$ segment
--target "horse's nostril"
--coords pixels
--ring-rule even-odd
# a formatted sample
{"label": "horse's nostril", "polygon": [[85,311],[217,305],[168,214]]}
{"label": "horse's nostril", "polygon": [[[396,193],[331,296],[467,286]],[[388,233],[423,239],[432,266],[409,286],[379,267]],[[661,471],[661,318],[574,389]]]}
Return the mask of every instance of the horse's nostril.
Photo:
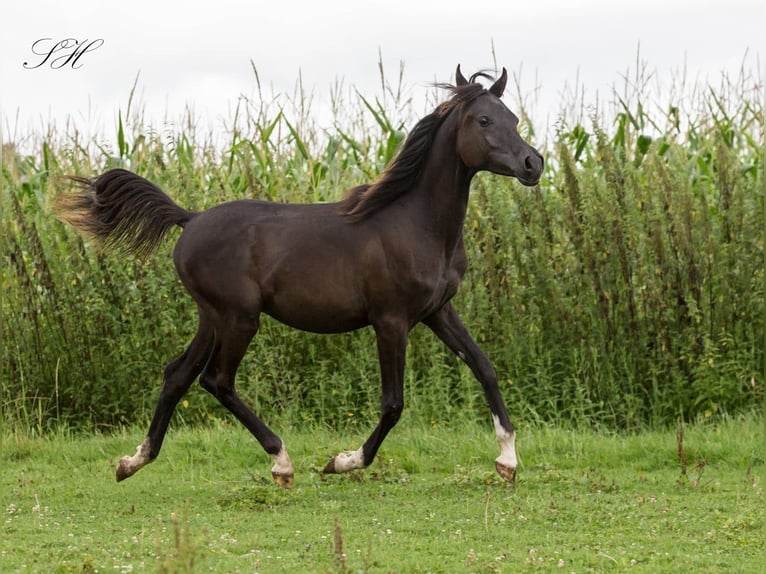
{"label": "horse's nostril", "polygon": [[527,172],[542,172],[544,162],[541,154],[533,149],[534,153],[526,156],[524,162],[524,167]]}

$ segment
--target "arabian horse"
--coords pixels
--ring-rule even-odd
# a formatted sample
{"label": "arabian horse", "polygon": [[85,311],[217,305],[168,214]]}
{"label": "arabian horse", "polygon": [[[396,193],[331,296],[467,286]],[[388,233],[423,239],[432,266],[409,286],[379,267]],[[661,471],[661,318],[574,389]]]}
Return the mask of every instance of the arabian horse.
{"label": "arabian horse", "polygon": [[[172,255],[178,276],[196,303],[199,317],[197,332],[186,350],[166,366],[162,388],[147,434],[134,455],[121,458],[116,471],[117,481],[125,480],[158,456],[174,409],[196,378],[249,430],[273,460],[272,475],[277,484],[291,489],[295,470],[282,440],[242,401],[235,390],[235,374],[264,313],[292,327],[316,333],[343,333],[371,325],[375,332],[382,385],[381,411],[377,426],[359,450],[335,454],[324,467],[323,473],[342,473],[369,466],[386,436],[398,421],[403,409],[403,380],[408,332],[422,322],[472,370],[486,394],[501,452],[495,461],[498,474],[509,483],[515,480],[517,462],[514,428],[507,413],[492,364],[469,334],[451,301],[468,266],[463,235],[471,179],[481,170],[515,178],[527,187],[538,184],[543,170],[543,156],[521,138],[517,130],[519,119],[500,101],[508,79],[505,68],[497,81],[481,72],[466,79],[457,67],[455,85],[439,85],[451,95],[414,126],[394,159],[374,182],[352,188],[340,202],[304,205],[248,200],[226,202],[199,213],[185,210],[149,181],[124,169],[112,169],[95,178],[71,177],[80,189],[56,198],[57,216],[106,246],[144,256],[151,252],[174,225],[183,228]],[[494,82],[487,89],[476,80],[482,77]]]}

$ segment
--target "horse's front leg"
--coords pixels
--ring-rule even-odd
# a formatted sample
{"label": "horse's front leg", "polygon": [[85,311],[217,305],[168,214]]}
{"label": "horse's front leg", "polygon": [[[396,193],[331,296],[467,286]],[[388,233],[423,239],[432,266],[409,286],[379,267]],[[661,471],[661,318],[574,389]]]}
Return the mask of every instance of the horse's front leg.
{"label": "horse's front leg", "polygon": [[381,373],[382,387],[381,412],[379,423],[365,443],[356,451],[344,452],[332,457],[323,469],[323,473],[341,473],[369,466],[386,436],[398,421],[403,410],[403,382],[408,326],[405,321],[396,320],[374,322]]}
{"label": "horse's front leg", "polygon": [[515,445],[515,430],[510,420],[498,386],[498,379],[494,368],[490,361],[472,338],[460,318],[452,303],[448,302],[438,311],[422,321],[457,355],[468,365],[483,387],[491,412],[497,438],[501,451],[500,456],[495,459],[496,470],[501,477],[512,484],[515,480],[517,464]]}

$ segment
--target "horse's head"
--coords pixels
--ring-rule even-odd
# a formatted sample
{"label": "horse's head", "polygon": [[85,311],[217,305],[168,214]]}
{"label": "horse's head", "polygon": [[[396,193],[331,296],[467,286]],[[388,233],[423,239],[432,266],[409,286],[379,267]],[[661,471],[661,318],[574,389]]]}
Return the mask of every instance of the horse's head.
{"label": "horse's head", "polygon": [[[502,75],[480,96],[473,99],[464,106],[459,120],[457,142],[458,152],[462,160],[468,168],[474,171],[486,170],[501,175],[516,177],[523,185],[532,186],[539,182],[543,169],[543,156],[520,136],[517,129],[519,118],[511,112],[500,99],[504,91],[507,80],[507,70],[503,68]],[[462,74],[458,65],[456,76],[456,90],[471,83]]]}

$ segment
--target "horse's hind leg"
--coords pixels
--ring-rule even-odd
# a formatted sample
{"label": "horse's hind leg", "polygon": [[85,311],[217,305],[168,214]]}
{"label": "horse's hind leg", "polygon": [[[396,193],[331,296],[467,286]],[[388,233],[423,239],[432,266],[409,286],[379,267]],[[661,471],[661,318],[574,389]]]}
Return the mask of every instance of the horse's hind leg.
{"label": "horse's hind leg", "polygon": [[286,488],[292,488],[294,477],[293,465],[286,451],[282,440],[264,423],[252,411],[241,399],[236,392],[234,386],[236,372],[250,342],[258,330],[258,319],[240,317],[221,321],[221,325],[217,326],[215,345],[209,361],[200,379],[201,386],[212,394],[251,432],[274,462],[271,472],[276,484]]}
{"label": "horse's hind leg", "polygon": [[213,332],[205,318],[200,314],[200,322],[197,333],[186,351],[169,363],[164,371],[164,381],[156,408],[146,437],[133,456],[125,456],[120,461],[116,472],[117,482],[126,479],[157,457],[161,447],[172,415],[179,401],[202,371],[213,348]]}

